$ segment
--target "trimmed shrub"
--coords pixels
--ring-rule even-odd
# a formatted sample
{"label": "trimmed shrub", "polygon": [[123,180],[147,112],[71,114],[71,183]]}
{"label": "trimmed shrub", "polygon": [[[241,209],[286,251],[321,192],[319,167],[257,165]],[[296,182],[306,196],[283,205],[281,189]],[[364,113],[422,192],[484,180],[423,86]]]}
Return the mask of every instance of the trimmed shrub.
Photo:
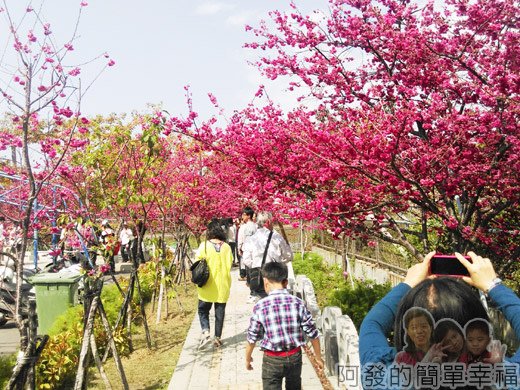
{"label": "trimmed shrub", "polygon": [[330,266],[326,264],[321,256],[311,252],[306,252],[302,260],[300,253],[296,253],[293,263],[295,274],[304,274],[312,281],[320,307],[331,306],[337,306],[341,308],[342,312],[350,317],[358,330],[363,319],[372,307],[376,303],[390,291],[391,287],[389,283],[379,284],[371,280],[364,280],[354,279],[354,287],[349,280],[346,280],[340,267],[336,265]]}
{"label": "trimmed shrub", "polygon": [[10,355],[0,355],[0,388],[6,388],[11,376],[14,366],[16,362],[16,354]]}
{"label": "trimmed shrub", "polygon": [[[157,271],[158,263],[154,261],[149,261],[144,263],[139,266],[139,278],[141,290],[142,297],[144,302],[150,302],[152,297],[155,286],[156,275]],[[137,294],[134,294],[135,302],[138,302],[137,298]]]}
{"label": "trimmed shrub", "polygon": [[347,314],[353,321],[358,331],[362,321],[372,307],[389,292],[391,288],[390,283],[379,284],[372,280],[364,280],[354,279],[354,287],[349,283],[331,293],[327,301],[325,306],[337,306],[341,308],[343,314]]}
{"label": "trimmed shrub", "polygon": [[311,252],[305,253],[303,260],[300,253],[295,254],[293,263],[293,267],[295,274],[304,274],[312,281],[319,306],[326,306],[326,303],[330,294],[336,290],[341,288],[347,284],[340,267],[336,265],[330,266],[326,264],[321,256]]}

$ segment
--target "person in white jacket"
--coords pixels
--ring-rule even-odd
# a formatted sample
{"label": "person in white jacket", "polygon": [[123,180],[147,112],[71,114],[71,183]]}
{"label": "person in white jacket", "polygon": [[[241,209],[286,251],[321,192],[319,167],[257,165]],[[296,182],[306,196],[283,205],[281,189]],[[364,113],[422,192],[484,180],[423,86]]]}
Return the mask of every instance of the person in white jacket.
{"label": "person in white jacket", "polygon": [[237,251],[240,261],[240,280],[247,280],[249,284],[247,268],[245,267],[241,258],[243,254],[243,246],[246,239],[251,236],[256,232],[257,228],[257,224],[253,221],[254,211],[251,207],[244,207],[242,215],[242,223],[239,228],[238,232],[237,243]]}
{"label": "person in white jacket", "polygon": [[[242,261],[245,266],[251,268],[258,268],[262,267],[263,256],[267,246],[265,263],[274,262],[287,263],[293,260],[293,255],[291,247],[281,235],[273,229],[273,215],[269,212],[263,211],[258,213],[257,218],[257,222],[258,228],[254,234],[246,240],[242,247],[243,249],[243,256]],[[251,290],[251,294],[250,301],[255,301],[266,295],[263,284],[259,288]],[[269,246],[267,247],[268,239],[271,232],[273,233],[269,242]]]}

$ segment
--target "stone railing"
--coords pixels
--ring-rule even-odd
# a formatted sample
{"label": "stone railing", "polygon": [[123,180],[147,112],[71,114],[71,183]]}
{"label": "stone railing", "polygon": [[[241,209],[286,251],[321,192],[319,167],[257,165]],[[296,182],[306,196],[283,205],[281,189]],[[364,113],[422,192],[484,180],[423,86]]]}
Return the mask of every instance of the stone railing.
{"label": "stone railing", "polygon": [[302,299],[313,316],[321,336],[320,341],[326,374],[331,384],[337,389],[361,390],[359,375],[359,337],[356,329],[350,317],[342,314],[340,307],[325,307],[322,312],[318,305],[312,282],[306,275],[296,275],[295,280],[290,280],[289,288],[294,295]]}
{"label": "stone railing", "polygon": [[379,260],[353,253],[347,252],[343,254],[335,252],[333,248],[328,247],[321,245],[314,245],[311,252],[318,254],[323,257],[324,261],[329,264],[336,264],[342,266],[348,259],[348,264],[350,274],[355,278],[361,278],[374,280],[378,283],[384,283],[388,281],[393,287],[403,281],[407,270],[395,265],[384,262]]}

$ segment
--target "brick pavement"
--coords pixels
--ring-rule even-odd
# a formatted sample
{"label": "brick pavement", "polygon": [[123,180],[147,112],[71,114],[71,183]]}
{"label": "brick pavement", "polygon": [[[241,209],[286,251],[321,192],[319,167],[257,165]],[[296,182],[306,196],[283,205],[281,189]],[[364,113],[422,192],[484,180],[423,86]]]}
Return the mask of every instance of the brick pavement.
{"label": "brick pavement", "polygon": [[[238,269],[233,269],[231,293],[227,306],[222,338],[223,345],[220,349],[216,349],[211,346],[202,351],[197,350],[201,332],[197,314],[193,321],[168,388],[169,390],[224,389],[261,389],[261,372],[262,352],[256,347],[253,354],[253,370],[248,372],[245,368],[245,346],[246,330],[249,323],[249,318],[253,305],[246,302],[249,294],[249,290],[243,281],[238,281]],[[320,381],[306,355],[304,354],[303,358],[302,381],[304,390],[315,390],[322,389]],[[212,308],[210,315],[212,332],[214,328],[214,313]]]}

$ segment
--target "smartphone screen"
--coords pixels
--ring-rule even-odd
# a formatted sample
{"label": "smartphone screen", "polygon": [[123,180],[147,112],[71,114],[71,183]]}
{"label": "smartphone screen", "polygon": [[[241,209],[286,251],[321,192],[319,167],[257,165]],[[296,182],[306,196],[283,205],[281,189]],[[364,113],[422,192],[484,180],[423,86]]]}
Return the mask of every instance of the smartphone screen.
{"label": "smartphone screen", "polygon": [[[460,262],[455,256],[449,255],[436,255],[432,257],[430,264],[430,274],[442,275],[446,275],[459,277],[464,276],[469,276],[469,273],[465,267]],[[465,257],[470,261],[469,257]]]}

